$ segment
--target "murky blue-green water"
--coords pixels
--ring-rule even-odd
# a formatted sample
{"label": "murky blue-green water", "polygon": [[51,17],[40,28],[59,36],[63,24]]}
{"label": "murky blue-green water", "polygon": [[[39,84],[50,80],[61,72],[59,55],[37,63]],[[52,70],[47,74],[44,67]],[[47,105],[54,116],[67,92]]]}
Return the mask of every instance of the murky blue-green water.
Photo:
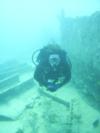
{"label": "murky blue-green water", "polygon": [[[0,133],[68,133],[100,133],[100,65],[100,4],[99,0],[92,1],[88,0],[87,1],[79,0],[75,1],[71,0],[70,1],[66,0],[59,1],[55,0],[36,0],[4,0],[0,2],[0,69]],[[71,73],[71,80],[66,84],[56,91],[54,92],[47,91],[46,87],[41,87],[34,78],[34,71],[36,70],[36,66],[32,62],[32,54],[37,50],[42,48],[49,43],[55,44],[59,44],[66,52],[71,61],[72,66]],[[37,55],[34,57],[36,61]]]}

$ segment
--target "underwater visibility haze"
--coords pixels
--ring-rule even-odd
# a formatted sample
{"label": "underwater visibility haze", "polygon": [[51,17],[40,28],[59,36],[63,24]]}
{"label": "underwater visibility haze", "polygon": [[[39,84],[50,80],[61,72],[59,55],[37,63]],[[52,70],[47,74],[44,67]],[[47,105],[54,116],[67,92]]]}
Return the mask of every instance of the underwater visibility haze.
{"label": "underwater visibility haze", "polygon": [[[58,0],[14,0],[4,0],[0,2],[0,133],[68,133],[100,133],[100,1],[98,0]],[[33,65],[32,59],[36,61],[37,56],[40,49],[48,44],[58,44],[62,49],[66,51],[71,63],[71,79],[68,83],[63,85],[59,89],[54,92],[51,92],[46,89],[46,87],[41,87],[38,83],[34,78],[34,73],[38,64]],[[53,55],[59,59],[58,64],[60,60],[58,56]],[[42,67],[46,67],[44,63]],[[45,60],[48,55],[45,55]],[[40,76],[42,71],[41,70],[39,74]],[[35,55],[34,57],[31,55]]]}

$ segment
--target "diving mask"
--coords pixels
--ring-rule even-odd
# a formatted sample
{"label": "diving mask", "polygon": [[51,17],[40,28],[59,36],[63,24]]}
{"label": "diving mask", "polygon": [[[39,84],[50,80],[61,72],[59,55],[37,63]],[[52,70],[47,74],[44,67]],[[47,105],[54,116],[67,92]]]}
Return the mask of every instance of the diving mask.
{"label": "diving mask", "polygon": [[60,58],[58,54],[51,54],[49,57],[49,63],[52,67],[57,66],[60,64]]}

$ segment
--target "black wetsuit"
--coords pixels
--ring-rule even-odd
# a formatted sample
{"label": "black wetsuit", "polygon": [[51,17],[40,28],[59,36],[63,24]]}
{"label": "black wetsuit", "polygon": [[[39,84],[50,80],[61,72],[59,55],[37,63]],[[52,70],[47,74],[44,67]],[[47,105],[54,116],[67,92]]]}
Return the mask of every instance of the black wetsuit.
{"label": "black wetsuit", "polygon": [[[45,60],[41,62],[41,60],[39,63],[36,68],[34,75],[34,78],[38,81],[41,86],[43,86],[48,87],[48,80],[53,80],[54,83],[58,82],[59,78],[63,77],[63,79],[60,83],[60,87],[64,85],[65,84],[70,81],[71,77],[71,65],[69,61],[67,59],[66,52],[62,50],[59,51],[55,53],[54,53],[46,54],[46,53],[41,57],[45,56],[44,57]],[[53,69],[49,63],[48,59],[50,55],[51,54],[59,54],[59,55],[61,59],[61,61],[59,65],[55,67],[57,68]],[[42,55],[40,52],[40,56]]]}

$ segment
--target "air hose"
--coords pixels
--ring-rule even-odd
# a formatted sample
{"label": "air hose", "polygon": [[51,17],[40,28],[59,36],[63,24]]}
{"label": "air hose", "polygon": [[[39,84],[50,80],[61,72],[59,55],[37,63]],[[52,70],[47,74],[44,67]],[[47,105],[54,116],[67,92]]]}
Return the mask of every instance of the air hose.
{"label": "air hose", "polygon": [[34,51],[32,55],[32,63],[36,66],[38,63],[37,58],[36,58],[38,55],[40,51],[40,49],[38,49]]}

